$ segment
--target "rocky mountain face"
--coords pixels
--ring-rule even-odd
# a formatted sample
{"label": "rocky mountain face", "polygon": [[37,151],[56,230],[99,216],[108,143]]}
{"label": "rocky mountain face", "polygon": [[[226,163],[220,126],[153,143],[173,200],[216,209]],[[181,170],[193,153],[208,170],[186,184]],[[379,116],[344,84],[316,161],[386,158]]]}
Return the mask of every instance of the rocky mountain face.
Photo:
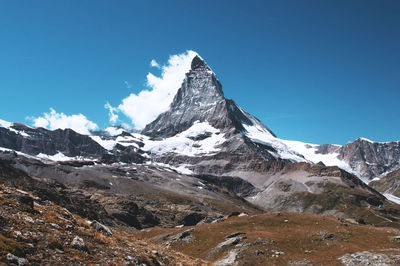
{"label": "rocky mountain face", "polygon": [[41,153],[48,155],[54,155],[60,152],[66,156],[71,157],[99,158],[106,153],[106,150],[88,136],[77,133],[71,129],[59,129],[52,131],[41,128],[32,128],[21,124],[15,123],[7,127],[0,127],[0,147],[9,149],[31,155],[37,155]]}
{"label": "rocky mountain face", "polygon": [[373,142],[367,139],[360,138],[352,142],[350,142],[343,146],[331,145],[321,145],[318,149],[319,153],[323,154],[338,153],[337,158],[342,161],[348,164],[350,168],[362,178],[367,181],[368,181],[400,168],[400,142]]}
{"label": "rocky mountain face", "polygon": [[[111,151],[109,151],[95,140],[101,138],[98,136],[89,136],[80,134],[70,129],[58,129],[53,131],[42,128],[34,128],[18,123],[11,123],[4,127],[0,127],[0,150],[9,150],[21,153],[27,155],[36,156],[43,159],[48,159],[57,161],[62,160],[94,160],[111,162],[140,163],[144,162],[142,152],[138,150],[137,146],[125,145],[118,143],[112,147]],[[121,132],[121,137],[130,136],[128,132]],[[111,136],[105,136],[104,141],[110,141]],[[131,144],[136,140],[130,139]]]}
{"label": "rocky mountain face", "polygon": [[154,121],[145,127],[142,133],[156,139],[171,137],[190,128],[196,122],[206,122],[215,128],[220,130],[225,133],[229,132],[231,134],[238,133],[245,130],[242,124],[253,125],[247,114],[244,114],[242,110],[231,100],[225,99],[221,84],[214,73],[199,56],[195,56],[192,62],[191,70],[187,73],[182,85],[173,100],[168,111],[162,114]]}

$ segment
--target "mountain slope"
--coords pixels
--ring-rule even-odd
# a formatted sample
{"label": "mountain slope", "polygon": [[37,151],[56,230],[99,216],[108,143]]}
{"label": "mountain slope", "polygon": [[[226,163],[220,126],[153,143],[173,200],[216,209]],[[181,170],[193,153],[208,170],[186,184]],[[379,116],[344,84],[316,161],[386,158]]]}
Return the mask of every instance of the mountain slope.
{"label": "mountain slope", "polygon": [[400,169],[399,169],[385,175],[381,178],[378,180],[374,180],[369,184],[378,191],[382,193],[386,196],[391,200],[395,202],[400,204]]}

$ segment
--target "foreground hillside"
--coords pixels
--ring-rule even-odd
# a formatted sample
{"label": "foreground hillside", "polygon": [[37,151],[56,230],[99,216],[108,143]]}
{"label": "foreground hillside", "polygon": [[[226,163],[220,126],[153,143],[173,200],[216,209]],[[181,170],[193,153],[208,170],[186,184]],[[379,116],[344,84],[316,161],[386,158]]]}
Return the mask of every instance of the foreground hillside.
{"label": "foreground hillside", "polygon": [[330,216],[288,213],[267,213],[258,215],[239,217],[233,217],[223,221],[211,224],[205,224],[194,227],[175,229],[156,228],[145,232],[141,231],[134,235],[140,239],[150,241],[159,245],[170,246],[173,250],[181,252],[191,256],[216,262],[217,265],[229,264],[246,265],[379,265],[400,265],[400,244],[398,235],[400,231],[396,229],[357,225],[353,220],[343,220]]}
{"label": "foreground hillside", "polygon": [[[62,265],[86,265],[90,264],[111,265],[136,265],[140,264],[151,265],[172,265],[176,264],[193,265],[201,265],[205,263],[197,259],[192,258],[165,248],[139,240],[131,236],[132,229],[128,227],[111,229],[96,222],[84,219],[77,215],[71,213],[66,209],[59,206],[50,201],[43,201],[24,191],[0,185],[0,261],[8,265],[47,265],[51,264]],[[95,224],[99,225],[96,229]]]}
{"label": "foreground hillside", "polygon": [[59,264],[78,265],[98,264],[103,265],[268,265],[364,265],[398,265],[400,261],[400,229],[359,225],[353,220],[343,220],[328,216],[287,213],[270,213],[247,216],[243,214],[235,217],[225,217],[213,222],[190,227],[170,228],[152,228],[136,231],[131,227],[120,226],[106,227],[94,221],[90,221],[72,213],[48,200],[42,200],[27,192],[0,185],[0,261],[6,264],[27,265]]}

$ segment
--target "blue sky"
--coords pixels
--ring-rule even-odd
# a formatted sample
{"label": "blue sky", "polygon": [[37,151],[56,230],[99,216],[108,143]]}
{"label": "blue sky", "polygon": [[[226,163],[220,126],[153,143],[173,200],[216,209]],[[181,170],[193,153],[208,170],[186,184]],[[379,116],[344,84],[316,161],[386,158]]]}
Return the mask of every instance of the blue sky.
{"label": "blue sky", "polygon": [[[161,71],[148,65],[153,58],[160,63],[166,63],[170,55],[182,53],[190,49],[198,52],[215,71],[223,85],[225,96],[233,99],[242,107],[260,119],[281,138],[317,143],[345,143],[361,136],[377,141],[400,140],[400,117],[399,113],[400,83],[400,1],[394,1],[146,1],[61,1],[5,1],[0,1],[0,118],[12,122],[32,123],[26,117],[38,117],[52,108],[67,115],[82,114],[101,127],[109,126],[108,111],[103,107],[107,101],[113,106],[117,106],[131,93],[137,93],[146,88],[146,75],[150,71],[156,75]],[[119,113],[120,122],[130,122],[128,118]]]}

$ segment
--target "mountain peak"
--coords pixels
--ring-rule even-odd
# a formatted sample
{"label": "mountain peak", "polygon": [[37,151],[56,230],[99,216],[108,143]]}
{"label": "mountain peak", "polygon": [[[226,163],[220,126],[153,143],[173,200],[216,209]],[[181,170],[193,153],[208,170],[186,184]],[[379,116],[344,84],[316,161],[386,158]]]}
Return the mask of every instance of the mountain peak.
{"label": "mountain peak", "polygon": [[198,55],[197,55],[192,59],[191,66],[191,70],[210,70],[210,69],[203,59]]}
{"label": "mountain peak", "polygon": [[145,127],[142,133],[156,139],[171,137],[186,130],[196,123],[206,122],[213,127],[223,132],[235,132],[237,133],[246,131],[245,125],[260,128],[265,132],[269,132],[270,136],[275,137],[275,135],[259,121],[251,115],[243,111],[232,101],[225,98],[222,90],[222,86],[215,74],[199,55],[195,55],[192,60],[191,67],[173,100],[168,111],[161,114],[152,122]]}

